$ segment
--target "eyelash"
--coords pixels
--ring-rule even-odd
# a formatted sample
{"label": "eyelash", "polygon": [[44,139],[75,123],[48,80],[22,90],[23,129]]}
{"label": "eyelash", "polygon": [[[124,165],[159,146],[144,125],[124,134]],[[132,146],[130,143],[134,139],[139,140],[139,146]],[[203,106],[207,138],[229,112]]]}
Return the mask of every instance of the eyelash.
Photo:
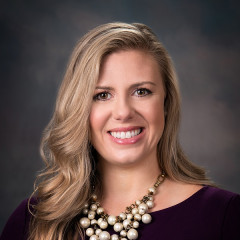
{"label": "eyelash", "polygon": [[97,93],[93,98],[94,101],[105,101],[109,99],[110,98],[104,99],[100,98],[101,94],[105,94],[112,95],[108,92],[104,91],[103,92]]}
{"label": "eyelash", "polygon": [[152,94],[152,91],[148,90],[150,89],[144,88],[139,88],[135,90],[134,93],[134,94],[138,92],[139,91],[145,91],[145,94],[141,95],[142,96],[138,95],[136,96],[138,97],[142,97]]}
{"label": "eyelash", "polygon": [[[101,95],[104,94],[110,95],[112,94],[106,91],[102,91],[104,92],[97,93],[93,98],[94,101],[105,101],[109,99],[110,98],[108,95],[108,98],[101,98]],[[152,94],[152,91],[148,90],[150,89],[144,88],[139,88],[135,90],[133,94],[134,96],[138,91],[142,91],[146,92],[142,95],[137,95],[139,94],[135,95],[138,97],[142,97]]]}

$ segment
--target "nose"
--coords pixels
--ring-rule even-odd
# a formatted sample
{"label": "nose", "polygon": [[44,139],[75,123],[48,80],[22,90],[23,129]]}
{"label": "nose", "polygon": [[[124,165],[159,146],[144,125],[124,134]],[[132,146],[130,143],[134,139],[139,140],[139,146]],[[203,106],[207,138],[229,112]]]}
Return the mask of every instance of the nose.
{"label": "nose", "polygon": [[133,117],[134,109],[133,105],[130,100],[131,99],[126,98],[116,99],[114,106],[113,104],[112,114],[114,119],[117,120],[125,121],[131,119]]}

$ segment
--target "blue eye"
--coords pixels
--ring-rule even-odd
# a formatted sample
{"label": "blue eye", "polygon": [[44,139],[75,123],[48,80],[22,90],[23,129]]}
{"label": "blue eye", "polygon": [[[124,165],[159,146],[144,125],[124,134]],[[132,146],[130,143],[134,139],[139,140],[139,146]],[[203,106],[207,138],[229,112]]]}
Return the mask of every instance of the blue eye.
{"label": "blue eye", "polygon": [[136,95],[138,97],[143,97],[152,93],[151,91],[145,88],[141,88],[137,89],[134,93],[134,95]]}
{"label": "blue eye", "polygon": [[97,101],[99,100],[100,101],[105,101],[111,98],[111,94],[107,92],[103,92],[96,94],[93,99]]}

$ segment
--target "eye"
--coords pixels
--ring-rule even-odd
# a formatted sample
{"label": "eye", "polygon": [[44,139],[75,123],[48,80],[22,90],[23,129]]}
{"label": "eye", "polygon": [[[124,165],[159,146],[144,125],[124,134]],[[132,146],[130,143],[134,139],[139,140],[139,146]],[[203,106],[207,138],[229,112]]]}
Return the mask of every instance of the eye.
{"label": "eye", "polygon": [[107,92],[103,92],[96,94],[93,99],[96,101],[105,101],[111,98],[111,94]]}
{"label": "eye", "polygon": [[134,93],[134,95],[136,95],[138,97],[143,97],[152,93],[151,91],[145,88],[141,88],[137,89]]}

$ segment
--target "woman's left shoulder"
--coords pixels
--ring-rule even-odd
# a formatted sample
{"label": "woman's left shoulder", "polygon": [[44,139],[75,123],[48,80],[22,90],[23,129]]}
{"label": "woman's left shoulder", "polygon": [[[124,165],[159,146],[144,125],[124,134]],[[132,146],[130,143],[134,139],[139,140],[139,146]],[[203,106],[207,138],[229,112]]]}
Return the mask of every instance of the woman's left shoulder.
{"label": "woman's left shoulder", "polygon": [[231,192],[220,188],[209,186],[204,186],[203,188],[199,190],[200,196],[201,194],[201,199],[210,203],[214,203],[218,205],[223,204],[228,206],[237,204],[238,206],[238,203],[240,207],[240,195],[236,193]]}
{"label": "woman's left shoulder", "polygon": [[215,216],[216,220],[221,220],[221,233],[222,239],[230,239],[235,240],[240,239],[240,195],[229,191],[214,187],[208,186],[204,186],[199,192],[199,199],[200,205],[204,206],[204,210],[205,214]]}
{"label": "woman's left shoulder", "polygon": [[229,191],[217,188],[211,187],[205,187],[205,196],[206,200],[210,202],[210,204],[211,208],[215,209],[215,212],[220,211],[224,212],[223,213],[223,219],[221,231],[222,233],[222,239],[240,239],[240,230],[239,232],[240,226],[240,195]]}

